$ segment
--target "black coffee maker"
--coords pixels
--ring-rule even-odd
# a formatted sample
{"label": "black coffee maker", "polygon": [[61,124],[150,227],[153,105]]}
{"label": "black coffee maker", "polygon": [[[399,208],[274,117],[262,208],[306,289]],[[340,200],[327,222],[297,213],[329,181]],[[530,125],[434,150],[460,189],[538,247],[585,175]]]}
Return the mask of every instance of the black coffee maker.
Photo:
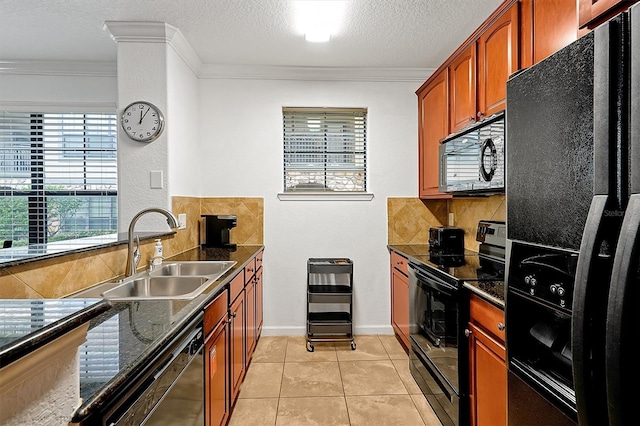
{"label": "black coffee maker", "polygon": [[230,229],[231,229],[237,226],[237,216],[233,215],[202,215],[205,220],[205,241],[202,247],[210,247],[234,249],[236,248],[236,244],[230,242]]}

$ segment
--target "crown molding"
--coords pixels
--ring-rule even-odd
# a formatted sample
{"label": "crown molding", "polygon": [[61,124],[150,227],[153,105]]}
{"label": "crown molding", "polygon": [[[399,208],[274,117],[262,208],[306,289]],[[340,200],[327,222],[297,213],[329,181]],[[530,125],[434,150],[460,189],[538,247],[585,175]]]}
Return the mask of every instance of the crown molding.
{"label": "crown molding", "polygon": [[207,79],[256,79],[279,80],[305,80],[330,81],[390,82],[417,82],[421,83],[433,73],[434,69],[428,68],[386,68],[364,67],[312,67],[290,66],[244,65],[202,64],[198,78]]}
{"label": "crown molding", "polygon": [[191,69],[195,75],[199,75],[202,63],[199,56],[178,28],[164,22],[130,21],[104,21],[103,25],[103,29],[109,33],[112,39],[118,43],[161,43],[169,45],[183,60]]}
{"label": "crown molding", "polygon": [[116,63],[105,61],[33,61],[17,60],[15,61],[0,61],[0,74],[7,75],[33,75],[56,76],[83,76],[106,77],[117,77]]}

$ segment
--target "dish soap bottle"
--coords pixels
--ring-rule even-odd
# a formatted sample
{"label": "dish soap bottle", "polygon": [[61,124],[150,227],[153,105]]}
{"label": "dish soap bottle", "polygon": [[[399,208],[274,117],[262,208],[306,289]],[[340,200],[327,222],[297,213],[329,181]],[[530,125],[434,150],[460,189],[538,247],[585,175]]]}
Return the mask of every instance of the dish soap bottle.
{"label": "dish soap bottle", "polygon": [[156,239],[155,242],[155,247],[154,254],[152,258],[152,263],[153,267],[161,265],[163,260],[163,248],[162,244],[161,239]]}

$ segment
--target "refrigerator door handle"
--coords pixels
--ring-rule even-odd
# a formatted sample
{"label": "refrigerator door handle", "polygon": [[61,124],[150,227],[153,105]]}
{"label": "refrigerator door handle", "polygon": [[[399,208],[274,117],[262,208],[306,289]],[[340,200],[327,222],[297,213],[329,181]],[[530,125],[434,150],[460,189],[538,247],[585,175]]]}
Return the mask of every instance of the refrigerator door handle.
{"label": "refrigerator door handle", "polygon": [[596,260],[598,255],[606,207],[609,200],[609,195],[595,195],[592,200],[584,229],[579,253],[575,278],[572,312],[572,343],[573,377],[579,424],[584,425],[596,424],[599,416],[595,413],[599,405],[596,399],[595,384],[591,373],[593,369],[591,354],[593,343],[592,329],[590,320],[592,308],[592,300],[593,287],[599,283],[594,283]]}
{"label": "refrigerator door handle", "polygon": [[637,308],[638,294],[636,275],[638,266],[637,262],[640,246],[639,236],[640,228],[640,194],[633,194],[629,200],[621,231],[613,264],[607,311],[607,322],[605,350],[606,355],[605,359],[606,383],[610,424],[631,424],[637,421],[637,410],[635,404],[628,406],[634,399],[628,395],[629,390],[638,385],[634,380],[638,378],[637,365],[628,363],[632,357],[628,351],[634,351],[630,346],[630,334],[636,326],[637,317],[631,316]]}

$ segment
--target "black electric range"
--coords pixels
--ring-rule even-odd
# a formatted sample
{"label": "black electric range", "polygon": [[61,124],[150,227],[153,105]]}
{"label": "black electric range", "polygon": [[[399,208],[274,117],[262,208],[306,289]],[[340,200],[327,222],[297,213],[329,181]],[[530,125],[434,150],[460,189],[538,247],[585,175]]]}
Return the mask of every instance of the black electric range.
{"label": "black electric range", "polygon": [[415,268],[426,270],[452,285],[460,287],[464,281],[483,281],[488,285],[494,282],[504,284],[505,258],[505,247],[484,242],[480,244],[479,252],[474,252],[467,250],[460,254],[446,254],[431,250],[428,254],[412,255],[410,261]]}
{"label": "black electric range", "polygon": [[430,249],[429,253],[413,255],[409,257],[409,292],[410,370],[412,375],[443,425],[464,425],[469,423],[470,417],[468,406],[469,390],[467,381],[468,373],[468,349],[463,330],[468,321],[468,307],[462,287],[467,282],[489,289],[488,293],[504,291],[504,285],[506,228],[503,222],[480,221],[475,239],[481,243],[477,253],[467,250],[453,254]]}

